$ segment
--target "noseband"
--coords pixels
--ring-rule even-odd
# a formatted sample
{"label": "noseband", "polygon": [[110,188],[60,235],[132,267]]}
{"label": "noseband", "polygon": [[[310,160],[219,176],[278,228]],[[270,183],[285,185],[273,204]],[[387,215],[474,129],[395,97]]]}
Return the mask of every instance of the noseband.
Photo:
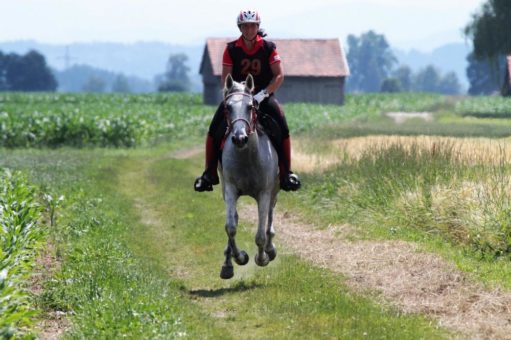
{"label": "noseband", "polygon": [[224,105],[226,114],[225,114],[228,127],[227,134],[231,132],[233,126],[237,121],[241,121],[245,123],[247,125],[248,129],[247,134],[249,135],[253,134],[256,130],[256,123],[257,117],[256,110],[254,105],[252,105],[252,107],[250,115],[250,121],[244,118],[237,118],[231,121],[228,116],[227,113],[227,109],[226,102],[228,98],[234,95],[241,95],[246,96],[252,98],[252,95],[244,92],[235,92],[228,94],[224,99]]}

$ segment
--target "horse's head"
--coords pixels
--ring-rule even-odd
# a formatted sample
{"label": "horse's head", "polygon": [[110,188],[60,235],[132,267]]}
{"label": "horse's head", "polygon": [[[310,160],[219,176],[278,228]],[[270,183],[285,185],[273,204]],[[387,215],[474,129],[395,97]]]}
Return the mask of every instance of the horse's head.
{"label": "horse's head", "polygon": [[247,144],[249,135],[255,132],[256,126],[256,115],[253,103],[252,93],[254,89],[254,82],[253,77],[249,74],[245,81],[241,83],[234,81],[231,75],[229,73],[226,78],[225,85],[223,90],[224,98],[224,103],[226,111],[226,117],[229,129],[232,134],[232,141],[236,146],[241,147],[245,146]]}

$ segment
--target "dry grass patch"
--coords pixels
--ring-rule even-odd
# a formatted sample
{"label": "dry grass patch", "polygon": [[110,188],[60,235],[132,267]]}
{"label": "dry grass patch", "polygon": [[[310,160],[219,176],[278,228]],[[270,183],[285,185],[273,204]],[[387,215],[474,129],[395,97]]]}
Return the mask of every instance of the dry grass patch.
{"label": "dry grass patch", "polygon": [[319,154],[315,152],[307,152],[308,148],[305,142],[299,141],[294,142],[293,159],[294,168],[298,171],[303,172],[324,171],[344,161],[357,162],[365,153],[375,150],[385,150],[397,145],[409,150],[415,148],[420,151],[433,153],[442,149],[452,150],[452,161],[468,164],[499,164],[511,162],[511,139],[467,138],[461,138],[430,136],[369,136],[335,140],[330,142],[329,146]]}
{"label": "dry grass patch", "polygon": [[[508,338],[511,333],[511,293],[497,289],[489,290],[478,284],[474,283],[463,273],[437,255],[421,252],[415,243],[400,241],[367,241],[349,242],[344,239],[344,233],[337,233],[337,228],[317,229],[305,224],[287,214],[278,213],[275,217],[275,222],[277,235],[276,240],[304,259],[316,265],[347,276],[347,284],[357,291],[379,292],[383,303],[390,303],[406,313],[420,313],[437,320],[440,325],[454,330],[471,338]],[[257,211],[254,205],[246,205],[241,208],[240,216],[247,216],[250,222],[255,223],[257,219]]]}

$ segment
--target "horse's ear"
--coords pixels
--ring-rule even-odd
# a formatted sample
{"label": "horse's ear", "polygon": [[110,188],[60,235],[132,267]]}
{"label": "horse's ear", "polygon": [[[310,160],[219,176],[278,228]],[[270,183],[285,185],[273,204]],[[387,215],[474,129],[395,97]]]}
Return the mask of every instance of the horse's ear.
{"label": "horse's ear", "polygon": [[232,88],[234,80],[233,79],[230,73],[226,76],[224,87],[224,91],[229,90]]}
{"label": "horse's ear", "polygon": [[251,93],[253,92],[255,86],[254,83],[253,75],[249,74],[246,79],[245,84],[247,88],[248,88]]}

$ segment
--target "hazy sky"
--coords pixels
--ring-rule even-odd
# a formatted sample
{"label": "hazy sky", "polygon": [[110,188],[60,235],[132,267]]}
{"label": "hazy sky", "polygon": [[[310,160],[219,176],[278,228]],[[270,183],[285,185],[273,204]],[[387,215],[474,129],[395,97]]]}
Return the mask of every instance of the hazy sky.
{"label": "hazy sky", "polygon": [[253,8],[260,10],[264,27],[272,38],[302,37],[307,38],[340,38],[343,42],[348,34],[359,34],[371,29],[384,34],[391,45],[396,47],[429,50],[444,43],[465,41],[460,31],[485,0],[366,0],[362,1],[346,0],[265,0],[251,1],[218,0],[208,1],[186,0],[100,0],[77,1],[65,0],[0,0],[0,42],[22,39],[30,39],[48,43],[61,43],[103,41],[125,42],[148,41],[159,41],[180,44],[201,44],[206,37],[235,36],[239,34],[234,20],[240,9]]}

